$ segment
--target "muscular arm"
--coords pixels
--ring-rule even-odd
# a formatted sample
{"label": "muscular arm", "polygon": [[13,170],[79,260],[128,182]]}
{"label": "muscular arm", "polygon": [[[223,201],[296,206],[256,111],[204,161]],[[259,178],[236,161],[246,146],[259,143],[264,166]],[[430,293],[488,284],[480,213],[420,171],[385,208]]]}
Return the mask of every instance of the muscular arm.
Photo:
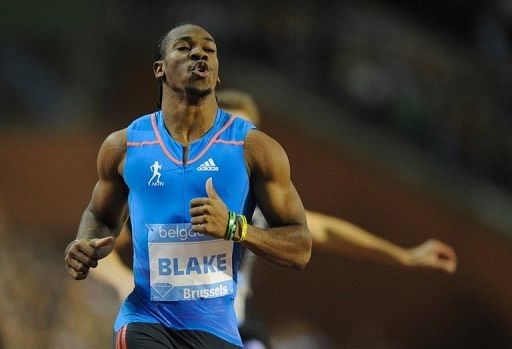
{"label": "muscular arm", "polygon": [[70,244],[66,250],[66,256],[65,260],[68,272],[74,279],[84,279],[87,275],[89,268],[97,266],[97,261],[110,253],[113,247],[113,242],[119,233],[122,223],[126,218],[126,211],[128,190],[121,175],[126,151],[126,130],[121,130],[110,135],[104,142],[99,152],[97,163],[98,175],[99,179],[94,188],[90,202],[83,214],[78,230],[76,240]]}
{"label": "muscular arm", "polygon": [[303,206],[299,196],[290,179],[290,167],[288,158],[283,148],[272,138],[259,131],[250,131],[245,143],[245,155],[251,174],[251,185],[256,201],[270,225],[270,229],[261,229],[253,226],[249,226],[245,245],[255,253],[277,265],[301,269],[305,267],[309,261],[311,253],[311,236],[308,230]]}
{"label": "muscular arm", "polygon": [[307,210],[306,214],[310,231],[315,245],[323,249],[340,254],[375,261],[401,265],[407,267],[437,269],[450,273],[455,271],[457,262],[455,253],[451,247],[437,240],[429,240],[416,247],[408,249],[398,246],[367,231],[351,223],[334,217]]}

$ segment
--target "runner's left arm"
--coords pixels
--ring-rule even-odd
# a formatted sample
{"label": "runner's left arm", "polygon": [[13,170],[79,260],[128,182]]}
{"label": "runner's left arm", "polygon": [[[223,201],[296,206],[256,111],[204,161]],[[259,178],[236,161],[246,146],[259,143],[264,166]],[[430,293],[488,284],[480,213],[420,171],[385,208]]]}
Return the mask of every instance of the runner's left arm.
{"label": "runner's left arm", "polygon": [[[308,230],[303,206],[299,196],[290,179],[290,168],[288,158],[283,148],[274,140],[260,131],[253,130],[249,132],[245,142],[245,156],[250,172],[251,187],[257,203],[270,225],[270,229],[260,229],[249,225],[244,245],[256,254],[279,266],[288,267],[299,270],[305,268],[309,261],[311,254],[311,236]],[[211,178],[206,183],[207,198],[196,198],[191,201],[190,215],[193,230],[221,238],[224,237],[228,218],[228,212],[224,203],[215,190]],[[240,237],[240,228],[235,235]]]}
{"label": "runner's left arm", "polygon": [[311,254],[312,238],[307,226],[304,208],[298,193],[291,180],[290,167],[288,156],[278,142],[261,131],[254,130],[249,133],[246,139],[245,146],[246,159],[250,170],[252,191],[258,204],[270,227],[266,229],[262,229],[249,225],[246,239],[244,244],[256,254],[279,266],[291,267],[297,269],[302,269],[308,264]]}

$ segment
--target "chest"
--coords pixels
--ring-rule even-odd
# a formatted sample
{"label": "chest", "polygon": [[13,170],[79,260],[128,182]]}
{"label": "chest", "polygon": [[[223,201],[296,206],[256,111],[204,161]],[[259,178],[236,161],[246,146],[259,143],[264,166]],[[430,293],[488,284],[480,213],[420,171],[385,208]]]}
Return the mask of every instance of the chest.
{"label": "chest", "polygon": [[[244,197],[248,190],[248,174],[242,146],[235,146],[231,144],[215,143],[205,151],[197,152],[193,149],[176,151],[170,156],[157,144],[148,146],[128,148],[124,170],[124,177],[132,196],[139,200],[155,201],[178,200],[189,200],[195,197],[202,197],[206,196],[205,184],[207,179],[211,177],[215,188],[226,204],[236,204],[238,198]],[[187,161],[176,161],[180,157],[185,160],[187,152],[196,156]]]}

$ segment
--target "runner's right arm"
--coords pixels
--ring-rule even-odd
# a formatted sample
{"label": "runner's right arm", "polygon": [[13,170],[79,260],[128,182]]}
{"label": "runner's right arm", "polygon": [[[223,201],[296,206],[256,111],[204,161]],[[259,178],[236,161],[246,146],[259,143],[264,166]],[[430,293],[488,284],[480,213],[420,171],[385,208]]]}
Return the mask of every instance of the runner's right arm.
{"label": "runner's right arm", "polygon": [[126,151],[126,129],[113,133],[105,140],[99,152],[97,163],[97,167],[99,179],[94,188],[90,203],[83,213],[76,239],[67,246],[65,253],[66,268],[71,277],[77,280],[86,279],[90,267],[95,268],[98,264],[98,260],[105,257],[112,251],[115,239],[118,235],[123,223],[126,219],[127,213],[127,203],[128,189],[122,177],[122,173]]}

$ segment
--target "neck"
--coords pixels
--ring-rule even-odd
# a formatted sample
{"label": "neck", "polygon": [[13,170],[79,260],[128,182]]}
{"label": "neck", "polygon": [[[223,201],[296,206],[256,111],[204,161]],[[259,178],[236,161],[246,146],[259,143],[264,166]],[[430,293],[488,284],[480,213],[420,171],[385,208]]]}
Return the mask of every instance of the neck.
{"label": "neck", "polygon": [[217,111],[217,104],[214,92],[200,100],[196,100],[192,102],[186,98],[179,98],[174,94],[166,98],[165,94],[162,103],[162,111],[165,125],[168,131],[175,140],[185,146],[198,139],[204,135],[213,125]]}

